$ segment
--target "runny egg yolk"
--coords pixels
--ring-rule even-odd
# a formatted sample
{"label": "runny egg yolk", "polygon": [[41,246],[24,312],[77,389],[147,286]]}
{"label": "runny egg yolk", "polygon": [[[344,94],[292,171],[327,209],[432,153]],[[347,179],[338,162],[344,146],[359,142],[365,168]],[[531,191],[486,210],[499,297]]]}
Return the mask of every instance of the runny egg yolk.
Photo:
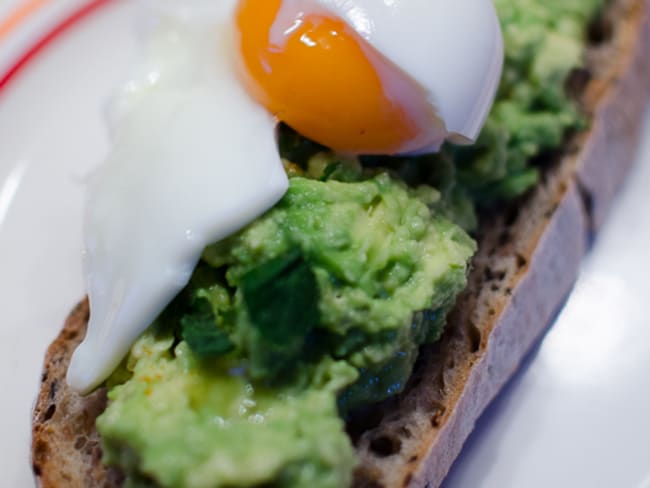
{"label": "runny egg yolk", "polygon": [[257,100],[279,119],[314,141],[344,153],[369,154],[393,154],[417,151],[431,144],[444,128],[427,101],[425,92],[418,84],[375,50],[356,32],[341,19],[325,11],[306,12],[298,8],[285,14],[282,0],[241,0],[236,13],[243,77],[248,89]]}

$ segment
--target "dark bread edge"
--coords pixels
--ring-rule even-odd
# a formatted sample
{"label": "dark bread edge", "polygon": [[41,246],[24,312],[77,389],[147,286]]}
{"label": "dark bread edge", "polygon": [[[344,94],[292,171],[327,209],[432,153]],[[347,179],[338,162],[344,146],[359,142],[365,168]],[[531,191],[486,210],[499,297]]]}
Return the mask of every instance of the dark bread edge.
{"label": "dark bread edge", "polygon": [[[650,0],[616,0],[609,15],[613,31],[612,39],[588,53],[593,76],[581,96],[586,112],[593,114],[591,130],[572,139],[566,146],[564,156],[517,212],[491,217],[484,223],[468,289],[461,297],[442,343],[426,347],[408,388],[398,399],[388,403],[378,424],[366,431],[356,443],[363,462],[356,475],[356,485],[370,487],[439,486],[459,453],[480,414],[516,370],[527,351],[547,327],[552,316],[570,290],[593,232],[601,226],[609,207],[633,159],[638,140],[640,121],[650,89],[650,65],[644,62],[644,49],[650,50]],[[72,311],[61,333],[47,351],[41,387],[33,415],[32,462],[37,483],[43,487],[115,487],[123,485],[120,473],[101,464],[101,452],[94,422],[107,403],[104,389],[82,398],[66,388],[65,375],[72,351],[84,336],[89,308],[85,300]]]}
{"label": "dark bread edge", "polygon": [[114,487],[121,486],[123,477],[118,471],[104,466],[101,462],[102,453],[99,443],[99,437],[95,427],[95,420],[105,408],[107,401],[105,388],[99,389],[86,397],[82,397],[69,390],[65,378],[72,353],[85,335],[89,312],[89,303],[85,300],[78,304],[68,317],[60,334],[48,348],[45,359],[40,391],[35,404],[32,425],[32,464],[37,486],[62,488],[87,487]]}

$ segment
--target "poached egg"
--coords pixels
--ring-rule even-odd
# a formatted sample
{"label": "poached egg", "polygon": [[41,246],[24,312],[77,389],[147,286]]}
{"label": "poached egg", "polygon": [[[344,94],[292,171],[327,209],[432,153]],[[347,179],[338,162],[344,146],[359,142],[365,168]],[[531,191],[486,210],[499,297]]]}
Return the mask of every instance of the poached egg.
{"label": "poached egg", "polygon": [[276,126],[280,119],[304,135],[343,154],[413,154],[437,150],[445,139],[464,144],[475,139],[484,123],[498,85],[504,57],[499,23],[490,0],[141,0],[144,25],[141,56],[130,77],[109,107],[112,148],[105,162],[90,178],[86,197],[84,266],[91,311],[86,337],[72,356],[66,379],[72,388],[85,394],[99,385],[115,368],[138,337],[188,281],[204,246],[233,234],[272,207],[285,193],[289,184],[277,149]]}

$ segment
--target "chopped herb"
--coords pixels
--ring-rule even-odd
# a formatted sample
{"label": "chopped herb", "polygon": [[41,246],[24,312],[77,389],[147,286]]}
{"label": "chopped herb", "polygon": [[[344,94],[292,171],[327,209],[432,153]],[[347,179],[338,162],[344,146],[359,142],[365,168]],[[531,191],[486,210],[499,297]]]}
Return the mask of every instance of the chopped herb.
{"label": "chopped herb", "polygon": [[324,182],[326,181],[338,170],[341,165],[341,161],[338,161],[331,163],[324,169],[323,174],[319,180]]}
{"label": "chopped herb", "polygon": [[182,336],[194,353],[201,358],[207,358],[223,355],[235,349],[226,332],[219,328],[214,313],[210,304],[206,299],[197,299],[194,304],[195,308],[192,312],[184,315],[181,319]]}
{"label": "chopped herb", "polygon": [[298,249],[286,255],[270,260],[249,272],[244,276],[240,287],[252,329],[252,336],[250,342],[251,372],[254,376],[272,379],[282,373],[287,372],[288,365],[295,365],[295,360],[303,355],[308,334],[319,325],[320,319],[318,306],[319,292],[315,274]]}

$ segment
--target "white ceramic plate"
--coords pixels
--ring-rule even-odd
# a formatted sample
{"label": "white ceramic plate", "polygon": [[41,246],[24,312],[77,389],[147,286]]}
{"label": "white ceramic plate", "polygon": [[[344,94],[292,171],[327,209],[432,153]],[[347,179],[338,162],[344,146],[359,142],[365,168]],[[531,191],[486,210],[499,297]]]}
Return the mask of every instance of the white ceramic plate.
{"label": "white ceramic plate", "polygon": [[[445,488],[488,488],[597,487],[650,488],[650,317],[645,308],[649,300],[650,207],[646,199],[650,185],[650,112],[642,150],[637,166],[585,266],[576,289],[554,327],[520,373],[484,416],[446,483]],[[108,145],[103,119],[103,103],[125,75],[135,49],[134,2],[117,0],[89,16],[42,50],[0,94],[0,371],[1,410],[0,419],[0,486],[21,488],[33,485],[29,461],[30,417],[46,346],[57,334],[69,310],[83,295],[80,260],[83,177],[102,160]],[[45,6],[0,43],[0,75],[46,31],[86,0],[57,0]],[[4,0],[0,5],[0,24],[21,0]]]}

